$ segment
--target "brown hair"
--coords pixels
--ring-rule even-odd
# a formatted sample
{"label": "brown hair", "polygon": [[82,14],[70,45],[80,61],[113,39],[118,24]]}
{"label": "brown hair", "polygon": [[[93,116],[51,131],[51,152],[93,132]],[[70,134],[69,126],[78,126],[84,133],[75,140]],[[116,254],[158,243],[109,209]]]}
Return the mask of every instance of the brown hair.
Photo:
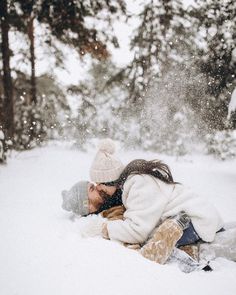
{"label": "brown hair", "polygon": [[117,187],[122,187],[126,180],[127,180],[128,176],[135,174],[144,174],[151,175],[155,177],[168,184],[172,184],[175,183],[168,165],[165,164],[158,160],[152,160],[148,161],[143,159],[137,159],[132,161],[124,168],[124,169],[119,177],[114,183]]}

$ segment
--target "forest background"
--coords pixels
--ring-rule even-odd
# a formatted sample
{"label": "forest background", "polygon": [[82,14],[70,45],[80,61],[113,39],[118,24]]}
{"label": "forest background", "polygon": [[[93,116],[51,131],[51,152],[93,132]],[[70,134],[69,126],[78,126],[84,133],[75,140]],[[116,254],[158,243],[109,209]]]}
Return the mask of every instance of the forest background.
{"label": "forest background", "polygon": [[5,163],[10,150],[26,150],[55,139],[70,141],[78,148],[85,150],[94,138],[110,137],[123,143],[126,148],[139,148],[177,156],[198,151],[205,153],[211,153],[223,159],[236,157],[236,83],[236,2],[232,0],[204,0],[192,1],[170,0],[138,0],[134,1],[116,0],[99,1],[89,0],[45,0],[27,1],[0,0],[1,39],[0,90],[0,162]]}

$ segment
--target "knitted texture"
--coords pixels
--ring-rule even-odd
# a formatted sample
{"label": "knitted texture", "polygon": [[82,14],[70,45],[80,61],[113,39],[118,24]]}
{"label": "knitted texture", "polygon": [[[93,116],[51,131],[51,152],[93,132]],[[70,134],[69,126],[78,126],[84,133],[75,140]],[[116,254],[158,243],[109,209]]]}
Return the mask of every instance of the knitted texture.
{"label": "knitted texture", "polygon": [[118,179],[120,175],[124,168],[124,166],[121,161],[117,158],[116,158],[114,154],[115,152],[115,143],[110,139],[105,139],[101,141],[100,142],[98,146],[98,150],[92,163],[90,170],[90,177],[91,181],[98,183],[104,183],[114,181]]}
{"label": "knitted texture", "polygon": [[81,181],[77,183],[69,190],[63,190],[62,193],[62,200],[63,198],[62,208],[67,211],[71,211],[76,214],[78,215],[82,215],[83,216],[88,214],[89,213],[88,202],[88,186],[89,182],[85,181]]}

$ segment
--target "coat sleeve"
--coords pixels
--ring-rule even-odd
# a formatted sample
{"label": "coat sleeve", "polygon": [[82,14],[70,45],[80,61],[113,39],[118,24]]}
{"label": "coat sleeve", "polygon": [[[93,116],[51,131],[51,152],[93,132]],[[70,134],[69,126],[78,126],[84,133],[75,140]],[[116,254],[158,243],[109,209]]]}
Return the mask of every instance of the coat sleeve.
{"label": "coat sleeve", "polygon": [[123,220],[112,221],[108,222],[107,227],[110,239],[128,243],[143,243],[148,237],[159,221],[162,215],[162,213],[168,201],[167,198],[156,181],[152,177],[145,175],[136,175],[131,177],[126,181],[123,194],[128,194],[124,203],[126,209]]}

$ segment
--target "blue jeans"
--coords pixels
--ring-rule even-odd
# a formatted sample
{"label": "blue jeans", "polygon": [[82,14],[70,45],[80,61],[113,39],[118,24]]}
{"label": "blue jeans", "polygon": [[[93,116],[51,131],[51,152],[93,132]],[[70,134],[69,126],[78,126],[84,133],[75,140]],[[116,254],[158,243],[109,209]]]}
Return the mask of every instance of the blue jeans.
{"label": "blue jeans", "polygon": [[193,244],[200,240],[200,238],[194,228],[192,224],[192,222],[191,221],[187,229],[184,230],[183,233],[182,237],[177,241],[176,247],[178,247],[186,245]]}

